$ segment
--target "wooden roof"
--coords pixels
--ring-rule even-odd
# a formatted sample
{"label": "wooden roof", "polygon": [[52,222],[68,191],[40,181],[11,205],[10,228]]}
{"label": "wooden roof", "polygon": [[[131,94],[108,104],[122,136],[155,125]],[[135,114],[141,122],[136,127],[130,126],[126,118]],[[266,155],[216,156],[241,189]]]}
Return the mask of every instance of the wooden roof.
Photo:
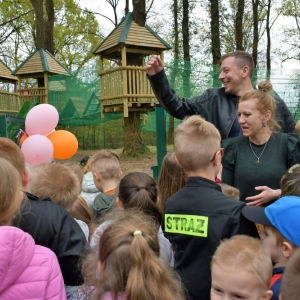
{"label": "wooden roof", "polygon": [[58,74],[64,74],[69,75],[70,73],[55,57],[46,50],[42,49],[38,49],[33,53],[19,66],[14,70],[12,74],[15,75],[24,76],[29,75],[33,78],[39,77],[46,72],[50,73],[51,75]]}
{"label": "wooden roof", "polygon": [[121,44],[123,44],[127,47],[138,48],[149,50],[149,55],[153,49],[166,50],[171,49],[170,45],[156,34],[149,26],[142,27],[136,24],[132,17],[132,13],[128,13],[121,21],[111,33],[107,36],[93,52],[95,55],[104,53],[108,50],[112,49]]}
{"label": "wooden roof", "polygon": [[12,71],[1,59],[0,62],[0,81],[3,82],[14,83],[18,80],[16,76],[12,75]]}

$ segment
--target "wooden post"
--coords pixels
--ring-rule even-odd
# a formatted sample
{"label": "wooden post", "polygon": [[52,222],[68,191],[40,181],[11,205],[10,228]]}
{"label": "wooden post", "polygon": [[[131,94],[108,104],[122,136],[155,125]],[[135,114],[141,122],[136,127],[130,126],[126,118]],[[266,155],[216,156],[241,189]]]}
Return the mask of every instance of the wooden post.
{"label": "wooden post", "polygon": [[45,72],[44,75],[44,84],[45,92],[45,96],[42,96],[42,103],[46,103],[47,104],[49,103],[48,94],[48,73]]}
{"label": "wooden post", "polygon": [[123,76],[123,95],[125,95],[123,101],[123,103],[124,117],[128,117],[128,83],[127,72],[125,68],[127,66],[126,53],[126,46],[122,44],[121,49],[122,60]]}

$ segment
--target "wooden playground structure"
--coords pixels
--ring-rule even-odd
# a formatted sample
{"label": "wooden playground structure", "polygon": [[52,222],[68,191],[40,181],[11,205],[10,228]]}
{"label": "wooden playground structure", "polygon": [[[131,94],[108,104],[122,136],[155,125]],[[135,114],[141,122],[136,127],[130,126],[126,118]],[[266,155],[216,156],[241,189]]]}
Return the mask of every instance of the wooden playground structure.
{"label": "wooden playground structure", "polygon": [[[128,117],[128,112],[133,111],[146,112],[154,110],[155,103],[157,102],[156,98],[147,79],[145,64],[145,58],[154,54],[160,55],[163,60],[163,52],[171,48],[169,45],[147,26],[143,27],[138,26],[132,19],[132,13],[128,13],[108,36],[100,44],[93,53],[99,57],[100,65],[100,94],[97,100],[101,102],[101,117],[104,118],[106,113],[123,113],[123,117]],[[0,83],[10,84],[14,88],[10,88],[10,91],[0,90],[0,114],[18,114],[25,103],[34,105],[38,103],[49,103],[49,77],[60,74],[67,76],[71,76],[70,72],[46,50],[39,49],[29,56],[16,70],[12,71],[0,60]],[[56,105],[65,105],[70,99],[68,92],[68,84],[66,83],[64,87],[64,91],[61,90],[61,101]],[[129,65],[130,61],[133,56],[138,57],[139,65]],[[105,68],[105,63],[104,59],[110,60],[113,67]],[[29,85],[31,78],[37,82],[32,86]],[[70,106],[65,106],[64,115],[66,112]]]}

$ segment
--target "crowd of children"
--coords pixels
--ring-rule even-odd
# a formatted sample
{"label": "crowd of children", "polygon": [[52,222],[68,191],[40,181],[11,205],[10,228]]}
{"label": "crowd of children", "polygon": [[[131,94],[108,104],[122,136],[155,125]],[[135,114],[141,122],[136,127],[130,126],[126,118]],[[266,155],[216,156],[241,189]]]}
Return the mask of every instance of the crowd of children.
{"label": "crowd of children", "polygon": [[[294,134],[274,134],[270,128],[275,106],[269,96],[260,98],[262,91],[243,97],[237,112],[244,135],[224,142],[215,126],[198,115],[187,117],[174,131],[174,151],[166,153],[157,183],[151,176],[143,172],[130,172],[123,177],[118,155],[110,151],[102,150],[83,158],[79,164],[69,163],[44,163],[28,169],[19,146],[7,138],[0,138],[0,299],[8,300],[21,299],[161,300],[214,300],[237,299],[260,300],[300,300],[300,221],[300,166],[297,162],[299,141]],[[277,181],[275,185],[255,187],[260,193],[245,200],[245,194],[250,195],[255,172],[263,182],[270,170],[261,169],[261,173],[257,173],[261,166],[274,164],[274,158],[261,156],[265,150],[272,154],[278,150],[266,148],[277,136],[281,151],[278,159],[284,161],[279,174],[271,174]],[[234,179],[242,170],[242,162],[248,170],[250,186],[244,181]],[[272,103],[272,108],[267,112],[259,112],[258,101]],[[268,138],[261,147],[256,147],[250,137],[259,139],[263,136]],[[255,166],[245,159],[243,147],[255,157]],[[227,152],[225,159],[221,141]],[[231,184],[220,182],[220,177]],[[256,155],[258,149],[262,150],[260,156]],[[273,173],[278,166],[272,166]],[[226,166],[222,172],[222,163]]]}

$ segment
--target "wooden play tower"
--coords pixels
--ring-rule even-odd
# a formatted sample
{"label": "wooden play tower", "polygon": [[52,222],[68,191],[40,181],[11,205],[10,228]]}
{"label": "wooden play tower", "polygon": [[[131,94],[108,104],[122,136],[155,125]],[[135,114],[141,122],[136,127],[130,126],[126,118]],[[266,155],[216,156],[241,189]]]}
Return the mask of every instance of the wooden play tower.
{"label": "wooden play tower", "polygon": [[[100,98],[102,107],[101,114],[103,118],[106,112],[124,112],[124,117],[128,117],[129,111],[134,111],[145,112],[154,110],[154,106],[157,100],[152,90],[146,74],[145,61],[148,56],[155,54],[159,55],[163,61],[163,51],[171,49],[170,45],[156,34],[149,26],[142,27],[138,26],[134,21],[132,17],[132,13],[128,13],[111,33],[100,44],[93,53],[100,57],[100,78],[101,94]],[[140,65],[128,65],[128,58],[133,55],[139,56],[141,63]],[[113,66],[107,69],[104,64],[104,59],[109,60]]]}

